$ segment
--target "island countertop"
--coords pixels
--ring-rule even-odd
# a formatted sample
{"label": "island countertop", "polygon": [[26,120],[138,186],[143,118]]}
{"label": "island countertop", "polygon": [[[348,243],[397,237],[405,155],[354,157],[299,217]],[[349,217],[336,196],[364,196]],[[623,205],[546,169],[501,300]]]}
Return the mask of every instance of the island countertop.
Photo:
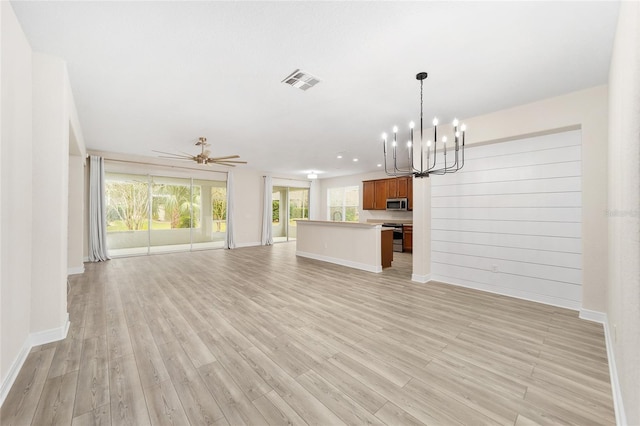
{"label": "island countertop", "polygon": [[332,226],[342,226],[346,227],[365,228],[371,229],[372,228],[378,228],[382,227],[382,223],[373,223],[351,222],[325,221],[317,220],[296,220],[296,224],[310,224]]}

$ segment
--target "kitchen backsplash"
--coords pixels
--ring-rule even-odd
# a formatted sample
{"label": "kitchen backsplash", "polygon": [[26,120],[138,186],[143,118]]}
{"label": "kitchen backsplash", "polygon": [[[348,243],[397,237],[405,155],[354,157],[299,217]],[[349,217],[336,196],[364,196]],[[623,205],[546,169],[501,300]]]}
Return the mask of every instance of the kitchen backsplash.
{"label": "kitchen backsplash", "polygon": [[396,211],[374,210],[360,210],[359,222],[365,223],[369,220],[382,220],[391,222],[394,220],[402,220],[400,221],[412,220],[413,216],[411,211],[403,212],[405,211]]}

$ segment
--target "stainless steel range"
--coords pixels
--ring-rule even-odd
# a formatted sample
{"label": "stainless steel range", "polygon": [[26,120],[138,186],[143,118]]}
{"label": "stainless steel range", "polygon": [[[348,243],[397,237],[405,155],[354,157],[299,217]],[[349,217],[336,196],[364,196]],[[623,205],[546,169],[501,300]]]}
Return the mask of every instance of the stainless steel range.
{"label": "stainless steel range", "polygon": [[403,224],[393,223],[383,223],[382,226],[386,227],[393,228],[393,252],[403,252]]}

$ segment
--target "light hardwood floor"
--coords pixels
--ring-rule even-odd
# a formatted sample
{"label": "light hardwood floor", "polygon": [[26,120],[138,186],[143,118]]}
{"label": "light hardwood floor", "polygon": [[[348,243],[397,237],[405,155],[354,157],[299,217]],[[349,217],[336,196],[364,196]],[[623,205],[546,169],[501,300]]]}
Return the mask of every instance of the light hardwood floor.
{"label": "light hardwood floor", "polygon": [[66,340],[33,348],[1,410],[1,425],[180,425],[303,424],[316,425],[365,424],[411,425],[428,424],[455,425],[615,424],[602,325],[577,319],[577,312],[437,283],[423,285],[410,282],[410,255],[395,254],[394,268],[373,274],[295,256],[295,242],[271,246],[118,259],[88,266],[84,275],[72,277],[69,299],[71,326]]}

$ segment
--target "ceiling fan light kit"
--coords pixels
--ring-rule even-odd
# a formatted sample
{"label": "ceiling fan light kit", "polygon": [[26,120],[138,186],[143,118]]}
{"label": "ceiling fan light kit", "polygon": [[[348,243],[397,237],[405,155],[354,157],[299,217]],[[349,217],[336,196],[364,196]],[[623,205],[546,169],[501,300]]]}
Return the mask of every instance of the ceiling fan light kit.
{"label": "ceiling fan light kit", "polygon": [[194,161],[198,164],[206,165],[209,164],[214,164],[231,167],[234,167],[238,164],[246,164],[248,162],[233,160],[240,157],[239,155],[234,155],[219,157],[209,157],[210,151],[205,149],[208,145],[206,137],[199,137],[195,145],[201,147],[201,151],[198,155],[178,154],[159,151],[153,151],[157,153],[164,154],[159,157],[177,160],[187,160]]}
{"label": "ceiling fan light kit", "polygon": [[[391,151],[393,162],[393,168],[389,169],[387,165],[388,146],[387,134],[383,132],[383,153],[385,173],[390,176],[414,176],[418,178],[429,177],[430,174],[442,175],[456,172],[464,167],[464,155],[466,124],[460,124],[457,119],[453,119],[453,153],[449,155],[454,157],[452,161],[447,162],[447,136],[441,136],[442,147],[439,152],[437,146],[438,130],[438,118],[433,118],[433,143],[430,139],[424,144],[423,139],[423,84],[428,75],[426,72],[421,72],[416,75],[416,79],[420,81],[420,142],[419,169],[414,162],[414,139],[413,135],[414,123],[409,123],[410,137],[406,144],[409,164],[406,169],[398,167],[397,160],[398,156],[397,125],[393,129],[393,138]],[[436,159],[441,152],[443,159],[440,164]]]}

